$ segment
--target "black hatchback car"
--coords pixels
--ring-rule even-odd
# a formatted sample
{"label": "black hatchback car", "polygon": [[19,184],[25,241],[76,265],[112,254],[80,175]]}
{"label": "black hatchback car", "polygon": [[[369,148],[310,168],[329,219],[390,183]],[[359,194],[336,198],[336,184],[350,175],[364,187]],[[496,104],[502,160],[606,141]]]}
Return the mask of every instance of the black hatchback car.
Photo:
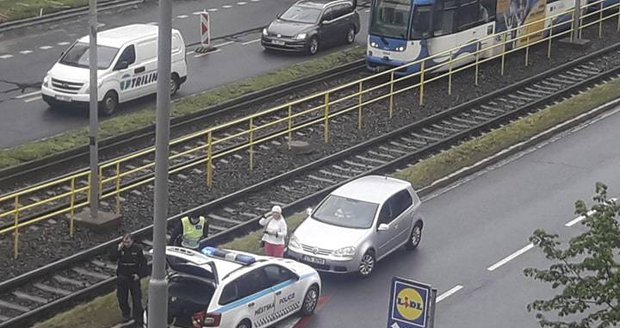
{"label": "black hatchback car", "polygon": [[344,0],[300,0],[280,15],[266,28],[262,32],[261,44],[267,49],[289,51],[306,52],[312,56],[321,48],[328,45],[347,44],[353,43],[356,35],[360,29],[360,20],[359,15],[355,9],[356,1]]}

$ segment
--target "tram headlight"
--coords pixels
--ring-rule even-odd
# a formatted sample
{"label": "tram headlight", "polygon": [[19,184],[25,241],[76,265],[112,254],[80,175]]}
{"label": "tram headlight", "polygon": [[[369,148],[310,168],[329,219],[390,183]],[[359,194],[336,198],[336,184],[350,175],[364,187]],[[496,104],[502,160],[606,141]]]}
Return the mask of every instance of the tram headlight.
{"label": "tram headlight", "polygon": [[397,51],[402,52],[405,50],[405,47],[401,46],[401,47],[396,48]]}
{"label": "tram headlight", "polygon": [[372,42],[370,43],[371,47],[375,47],[374,48],[378,47],[378,44],[374,42]]}

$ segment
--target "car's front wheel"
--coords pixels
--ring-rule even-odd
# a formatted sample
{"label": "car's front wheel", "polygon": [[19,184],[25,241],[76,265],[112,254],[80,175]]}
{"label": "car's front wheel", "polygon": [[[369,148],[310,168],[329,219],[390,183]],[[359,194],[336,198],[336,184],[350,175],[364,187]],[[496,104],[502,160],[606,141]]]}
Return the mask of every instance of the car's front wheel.
{"label": "car's front wheel", "polygon": [[251,328],[251,323],[246,319],[242,321],[235,327],[238,328]]}
{"label": "car's front wheel", "polygon": [[304,297],[303,304],[302,302],[301,314],[304,316],[309,316],[313,314],[315,310],[318,303],[319,293],[318,288],[315,284],[309,288]]}
{"label": "car's front wheel", "polygon": [[105,95],[99,107],[100,107],[100,111],[103,115],[107,116],[111,116],[114,112],[115,113],[118,108],[119,103],[118,96],[115,91],[108,91]]}
{"label": "car's front wheel", "polygon": [[307,46],[307,50],[308,54],[313,55],[314,55],[318,52],[319,46],[319,42],[317,38],[316,37],[312,37],[309,41]]}
{"label": "car's front wheel", "polygon": [[369,250],[365,253],[360,262],[359,268],[358,272],[361,278],[366,278],[370,276],[370,275],[373,271],[375,266],[376,260],[375,256],[373,252]]}

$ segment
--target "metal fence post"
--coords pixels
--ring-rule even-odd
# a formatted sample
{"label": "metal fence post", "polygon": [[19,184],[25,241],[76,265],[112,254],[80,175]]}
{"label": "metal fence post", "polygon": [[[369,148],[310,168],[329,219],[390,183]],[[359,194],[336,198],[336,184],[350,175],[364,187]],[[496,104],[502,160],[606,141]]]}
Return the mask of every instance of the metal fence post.
{"label": "metal fence post", "polygon": [[250,162],[249,160],[250,166],[250,170],[253,170],[254,158],[254,152],[253,133],[254,129],[253,122],[253,117],[250,117],[249,124],[249,129],[250,129],[249,133],[250,133],[249,137],[250,151],[249,149],[250,155]]}
{"label": "metal fence post", "polygon": [[363,97],[363,93],[362,95],[363,88],[362,81],[359,82],[358,101],[358,130],[361,130],[362,128],[362,111]]}
{"label": "metal fence post", "polygon": [[116,180],[116,214],[120,214],[120,189],[121,171],[120,162],[117,162],[116,173],[117,173]]}
{"label": "metal fence post", "polygon": [[208,187],[212,187],[213,180],[213,176],[212,155],[212,144],[213,142],[212,137],[212,133],[211,129],[208,133],[207,150],[207,163],[206,167],[207,175],[207,183]]}
{"label": "metal fence post", "polygon": [[18,256],[19,230],[18,226],[19,224],[19,195],[16,195],[15,198],[15,205],[14,203],[15,209],[14,222],[15,226],[14,237],[14,256],[15,260]]}
{"label": "metal fence post", "polygon": [[479,65],[479,60],[480,46],[480,42],[477,42],[476,45],[475,71],[475,85],[478,86]]}
{"label": "metal fence post", "polygon": [[99,173],[98,177],[99,181],[99,188],[98,193],[99,191],[99,197],[102,197],[103,193],[103,179],[104,181],[103,174],[103,167],[100,166],[99,169]]}
{"label": "metal fence post", "polygon": [[617,27],[617,31],[620,31],[620,4],[618,7],[618,18]]}
{"label": "metal fence post", "polygon": [[393,115],[393,101],[394,83],[394,71],[392,71],[390,75],[390,88],[389,107],[389,118],[391,119]]}
{"label": "metal fence post", "polygon": [[452,93],[452,77],[453,59],[453,53],[451,49],[449,55],[449,59],[448,66],[449,64],[448,79],[448,95],[451,95]]}
{"label": "metal fence post", "polygon": [[70,206],[71,210],[70,211],[70,237],[73,238],[74,234],[74,219],[75,207],[74,209],[75,203],[75,177],[72,177],[71,182],[71,189]]}
{"label": "metal fence post", "polygon": [[420,78],[420,86],[419,105],[422,106],[423,104],[424,88],[424,84],[425,64],[425,60],[423,60],[421,64],[421,68],[420,73],[421,71]]}
{"label": "metal fence post", "polygon": [[551,48],[553,36],[553,26],[554,28],[553,24],[550,28],[549,39],[548,46],[547,57],[550,58],[551,54]]}
{"label": "metal fence post", "polygon": [[324,142],[327,143],[329,142],[329,93],[325,93],[324,106],[324,121],[325,119],[324,126],[325,126],[324,131]]}
{"label": "metal fence post", "polygon": [[502,52],[501,59],[501,73],[502,77],[504,75],[505,61],[506,48],[507,40],[507,31],[505,31],[502,38],[503,40]]}
{"label": "metal fence post", "polygon": [[530,35],[529,32],[526,39],[526,43],[525,60],[525,66],[527,67],[529,63],[529,51]]}
{"label": "metal fence post", "polygon": [[603,11],[604,5],[605,4],[601,3],[601,8],[599,16],[599,39],[603,38],[602,37],[602,33],[603,17]]}
{"label": "metal fence post", "polygon": [[289,151],[291,149],[292,137],[292,105],[289,105],[288,108],[288,147]]}

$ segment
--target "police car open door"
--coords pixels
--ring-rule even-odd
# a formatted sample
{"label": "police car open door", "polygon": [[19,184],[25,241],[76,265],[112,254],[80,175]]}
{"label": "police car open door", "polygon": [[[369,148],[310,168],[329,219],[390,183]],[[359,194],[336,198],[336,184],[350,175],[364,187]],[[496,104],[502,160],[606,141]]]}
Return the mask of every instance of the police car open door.
{"label": "police car open door", "polygon": [[270,282],[271,282],[275,297],[275,309],[273,319],[273,321],[279,320],[280,318],[300,309],[304,294],[301,284],[297,283],[299,277],[294,273],[288,269],[279,265],[273,264],[264,267],[265,273]]}

